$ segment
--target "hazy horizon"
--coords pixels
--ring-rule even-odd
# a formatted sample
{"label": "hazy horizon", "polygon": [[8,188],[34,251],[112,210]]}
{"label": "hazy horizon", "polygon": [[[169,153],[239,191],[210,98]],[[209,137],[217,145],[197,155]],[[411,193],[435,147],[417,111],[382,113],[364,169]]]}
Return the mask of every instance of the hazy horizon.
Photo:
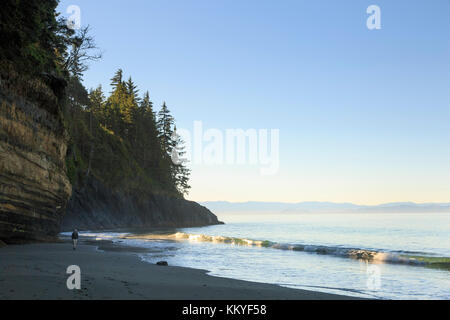
{"label": "hazy horizon", "polygon": [[424,202],[422,203],[410,201],[405,201],[385,202],[373,204],[367,205],[369,204],[364,204],[348,201],[339,202],[327,201],[310,201],[306,200],[290,202],[286,201],[260,201],[256,200],[240,201],[215,200],[208,200],[206,201],[198,201],[199,203],[220,202],[224,202],[236,204],[253,203],[275,203],[290,204],[313,203],[318,203],[341,204],[348,204],[364,206],[377,206],[391,204],[401,204],[424,205],[450,205],[450,201],[448,202]]}
{"label": "hazy horizon", "polygon": [[421,204],[408,202],[385,203],[374,205],[363,205],[352,203],[316,202],[298,202],[294,203],[278,202],[238,202],[216,201],[199,202],[213,212],[219,215],[228,213],[241,214],[249,213],[253,215],[270,214],[321,213],[344,214],[355,213],[359,214],[376,213],[374,214],[383,213],[403,214],[414,213],[439,213],[446,214],[450,213],[450,203],[425,203]]}

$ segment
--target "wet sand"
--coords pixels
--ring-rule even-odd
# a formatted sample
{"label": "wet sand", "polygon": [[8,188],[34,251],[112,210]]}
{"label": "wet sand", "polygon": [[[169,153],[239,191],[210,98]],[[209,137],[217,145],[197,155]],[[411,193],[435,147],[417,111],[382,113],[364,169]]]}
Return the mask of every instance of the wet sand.
{"label": "wet sand", "polygon": [[[11,245],[0,249],[0,299],[83,300],[140,299],[163,300],[307,300],[355,299],[350,297],[310,291],[286,288],[274,285],[209,276],[205,270],[168,266],[159,266],[141,261],[138,255],[146,249],[117,246],[107,241],[80,241],[77,251],[73,251],[70,242],[21,245]],[[81,290],[67,290],[66,282],[69,276],[66,272],[69,265],[78,265],[81,270]]]}

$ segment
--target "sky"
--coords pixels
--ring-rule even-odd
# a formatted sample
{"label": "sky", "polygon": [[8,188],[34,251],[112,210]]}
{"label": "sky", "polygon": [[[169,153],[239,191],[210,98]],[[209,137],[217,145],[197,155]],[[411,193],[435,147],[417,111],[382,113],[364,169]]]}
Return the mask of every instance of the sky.
{"label": "sky", "polygon": [[[126,77],[131,76],[142,92],[149,90],[151,98],[157,108],[165,101],[177,121],[177,127],[194,132],[194,121],[201,121],[204,130],[213,129],[224,134],[229,129],[279,130],[279,147],[271,150],[278,155],[278,171],[269,175],[261,174],[262,163],[225,164],[191,163],[191,192],[187,198],[198,201],[277,201],[281,202],[326,201],[371,204],[406,201],[422,202],[450,202],[450,0],[388,1],[373,0],[336,1],[328,0],[314,1],[286,0],[280,1],[182,0],[78,1],[61,1],[58,10],[68,17],[67,8],[72,4],[80,7],[82,26],[90,25],[98,45],[104,53],[103,59],[92,64],[84,77],[84,83],[89,89],[100,84],[109,93],[109,80],[117,69],[122,68]],[[381,29],[368,30],[366,22],[370,15],[366,11],[370,5],[378,5],[381,13]],[[203,141],[203,149],[209,142]]]}

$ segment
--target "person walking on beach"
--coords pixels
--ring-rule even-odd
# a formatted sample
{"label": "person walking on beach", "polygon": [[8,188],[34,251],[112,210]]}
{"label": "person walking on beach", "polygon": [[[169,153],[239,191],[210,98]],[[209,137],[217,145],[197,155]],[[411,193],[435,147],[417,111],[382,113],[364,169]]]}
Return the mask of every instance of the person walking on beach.
{"label": "person walking on beach", "polygon": [[78,231],[76,228],[72,234],[73,250],[77,250],[76,249],[78,238]]}

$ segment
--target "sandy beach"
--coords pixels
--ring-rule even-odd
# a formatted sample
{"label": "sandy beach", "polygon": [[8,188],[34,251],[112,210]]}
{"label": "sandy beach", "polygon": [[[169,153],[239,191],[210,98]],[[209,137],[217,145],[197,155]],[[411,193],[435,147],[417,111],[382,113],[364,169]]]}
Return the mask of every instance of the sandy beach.
{"label": "sandy beach", "polygon": [[[117,246],[107,241],[97,242],[81,241],[76,251],[72,250],[71,244],[67,242],[20,245],[11,245],[0,249],[0,299],[79,300],[143,299],[160,300],[268,300],[354,299],[349,297],[310,291],[292,289],[268,284],[249,282],[206,275],[208,271],[179,267],[154,265],[140,260],[137,254],[144,249],[138,248]],[[68,290],[65,283],[70,275],[65,272],[69,265],[78,265],[81,270],[81,290]]]}

